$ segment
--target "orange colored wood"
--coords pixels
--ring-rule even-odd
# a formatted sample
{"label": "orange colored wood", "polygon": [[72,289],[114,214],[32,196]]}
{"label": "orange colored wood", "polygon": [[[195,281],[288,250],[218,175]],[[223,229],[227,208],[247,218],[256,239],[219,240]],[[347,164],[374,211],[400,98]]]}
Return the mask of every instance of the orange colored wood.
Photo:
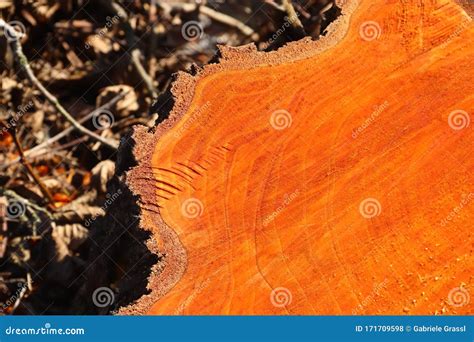
{"label": "orange colored wood", "polygon": [[181,74],[173,87],[176,102],[170,116],[153,134],[138,128],[135,133],[138,166],[128,174],[128,184],[140,198],[143,226],[152,231],[158,250],[166,254],[164,269],[150,278],[151,293],[122,312],[164,314],[473,314],[474,178],[472,113],[474,108],[474,30],[471,18],[453,1],[392,0],[388,1],[345,1],[344,14],[332,27],[328,36],[317,42],[302,40],[272,53],[257,52],[252,46],[222,49],[221,63],[207,66],[195,75]]}

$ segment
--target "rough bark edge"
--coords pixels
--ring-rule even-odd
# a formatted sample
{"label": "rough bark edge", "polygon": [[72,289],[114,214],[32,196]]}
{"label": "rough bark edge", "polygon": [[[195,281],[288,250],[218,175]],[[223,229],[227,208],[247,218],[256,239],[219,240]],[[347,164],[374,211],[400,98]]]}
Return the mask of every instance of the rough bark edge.
{"label": "rough bark edge", "polygon": [[[141,210],[140,228],[152,232],[152,238],[145,243],[153,254],[164,254],[164,262],[154,265],[148,278],[148,289],[150,293],[144,295],[132,304],[119,309],[118,314],[125,315],[142,315],[147,314],[153,305],[162,297],[171,290],[180,279],[185,271],[187,262],[186,252],[174,230],[163,221],[156,203],[156,197],[153,188],[142,186],[144,181],[153,176],[153,172],[150,167],[152,154],[160,137],[173,128],[176,123],[185,115],[192,101],[197,83],[203,78],[223,71],[236,70],[246,70],[266,65],[275,65],[299,61],[313,57],[329,49],[339,43],[347,33],[349,28],[350,17],[358,6],[358,0],[340,0],[336,2],[341,9],[341,15],[327,27],[327,34],[314,42],[310,37],[289,43],[276,51],[266,52],[257,51],[256,46],[252,44],[236,47],[219,46],[220,57],[217,64],[211,64],[196,69],[194,74],[179,72],[171,88],[171,93],[174,103],[167,119],[163,121],[151,132],[143,126],[135,127],[132,138],[135,142],[134,152],[138,165],[126,173],[126,182],[133,194],[138,197]],[[157,243],[153,234],[157,234],[162,243]]]}

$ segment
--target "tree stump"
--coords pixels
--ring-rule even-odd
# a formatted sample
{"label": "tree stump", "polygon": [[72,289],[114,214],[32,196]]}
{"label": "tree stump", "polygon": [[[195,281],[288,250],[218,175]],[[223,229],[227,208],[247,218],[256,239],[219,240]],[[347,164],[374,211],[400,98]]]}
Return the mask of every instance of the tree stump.
{"label": "tree stump", "polygon": [[472,313],[473,280],[474,162],[472,156],[474,136],[471,121],[474,105],[474,30],[471,18],[452,0],[346,1],[342,3],[343,15],[330,26],[328,34],[317,42],[306,39],[289,44],[275,52],[257,52],[254,46],[220,47],[221,61],[198,70],[194,74],[180,73],[172,88],[174,105],[167,119],[152,132],[136,127],[134,135],[137,166],[127,173],[127,183],[139,200],[142,227],[151,231],[165,262],[162,271],[149,277],[150,292],[120,313],[149,314],[458,314]]}

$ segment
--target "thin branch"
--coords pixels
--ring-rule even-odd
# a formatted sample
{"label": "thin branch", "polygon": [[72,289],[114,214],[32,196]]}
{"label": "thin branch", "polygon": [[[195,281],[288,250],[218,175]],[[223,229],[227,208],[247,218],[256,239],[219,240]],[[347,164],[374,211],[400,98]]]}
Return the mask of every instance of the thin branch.
{"label": "thin branch", "polygon": [[254,40],[258,40],[258,34],[250,27],[245,24],[239,20],[229,15],[217,11],[206,6],[201,4],[183,3],[177,3],[169,4],[165,2],[161,2],[157,4],[162,8],[168,11],[171,11],[171,9],[179,9],[185,12],[191,12],[197,10],[204,15],[216,21],[226,25],[237,29],[246,36],[250,37]]}
{"label": "thin branch", "polygon": [[272,0],[264,0],[264,4],[265,3],[271,6],[277,10],[281,12],[282,12],[286,13],[285,9],[280,5],[276,3]]}
{"label": "thin branch", "polygon": [[[27,161],[49,152],[49,147],[54,143],[65,137],[71,133],[76,128],[72,127],[68,127],[59,133],[36,146],[23,152]],[[105,110],[110,110],[110,108],[123,98],[129,93],[129,90],[120,93],[113,98],[108,102],[101,106],[95,109],[77,121],[82,125],[84,123],[94,116],[95,114]],[[3,170],[7,168],[20,162],[20,158],[19,157],[0,166],[0,170]],[[62,149],[66,146],[74,146],[78,142],[83,142],[85,139],[74,140],[75,144],[67,144],[63,145],[61,149]]]}
{"label": "thin branch", "polygon": [[292,0],[282,0],[282,4],[288,16],[288,20],[298,34],[302,36],[302,37],[307,36],[303,25],[298,16],[298,15],[295,10],[292,3]]}
{"label": "thin branch", "polygon": [[[9,197],[21,202],[24,203],[27,208],[30,207],[32,214],[35,210],[44,214],[52,221],[53,217],[51,213],[42,207],[23,197],[19,195],[15,192],[11,190],[7,190],[3,189],[0,188],[0,194],[6,196],[7,198]],[[38,220],[39,222],[39,218],[37,218]]]}
{"label": "thin branch", "polygon": [[135,35],[134,31],[129,22],[129,18],[127,12],[123,9],[121,5],[116,2],[112,0],[102,0],[101,2],[106,9],[112,14],[120,18],[121,26],[125,33],[125,37],[130,48],[132,49],[130,53],[131,57],[131,61],[135,68],[138,73],[144,82],[149,92],[154,98],[158,96],[158,92],[153,84],[153,81],[141,62],[142,57],[142,53],[138,47],[138,39]]}
{"label": "thin branch", "polygon": [[24,55],[18,32],[11,26],[2,19],[0,19],[0,28],[7,32],[10,37],[14,37],[10,41],[15,58],[23,69],[27,76],[34,86],[36,86],[49,102],[54,105],[57,110],[75,129],[97,141],[98,141],[108,146],[113,149],[117,149],[119,144],[118,141],[106,139],[96,134],[80,124],[74,118],[60,103],[58,99],[46,89],[34,74],[26,56]]}
{"label": "thin branch", "polygon": [[[249,37],[256,35],[255,31],[250,27],[246,25],[237,19],[221,12],[219,12],[206,6],[199,6],[200,13],[205,15],[214,20],[226,25],[237,28],[240,31],[245,35]],[[256,36],[252,38],[257,38]]]}
{"label": "thin branch", "polygon": [[[52,137],[40,144],[26,151],[25,150],[25,154],[28,158],[36,151],[43,149],[47,147],[66,136],[74,130],[74,128],[70,127],[64,130],[56,135]],[[127,95],[130,92],[128,91],[120,93],[105,104],[92,111],[77,121],[82,124],[92,118],[96,113],[100,113],[101,111],[108,110],[120,100]]]}
{"label": "thin branch", "polygon": [[31,165],[25,157],[23,148],[16,131],[16,127],[12,127],[10,130],[10,134],[12,135],[15,146],[16,146],[20,156],[20,161],[39,187],[44,196],[46,197],[50,205],[53,207],[54,201],[53,196],[41,180]]}

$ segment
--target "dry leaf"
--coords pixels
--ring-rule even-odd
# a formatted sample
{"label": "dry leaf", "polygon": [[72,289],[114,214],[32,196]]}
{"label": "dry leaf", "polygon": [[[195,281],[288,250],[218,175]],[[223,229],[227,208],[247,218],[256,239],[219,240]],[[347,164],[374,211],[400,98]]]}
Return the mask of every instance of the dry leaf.
{"label": "dry leaf", "polygon": [[76,202],[72,202],[66,206],[62,207],[61,210],[55,213],[54,216],[55,221],[59,223],[83,223],[88,221],[99,216],[103,216],[105,213],[102,208],[85,204],[81,204]]}
{"label": "dry leaf", "polygon": [[111,110],[111,112],[119,117],[124,117],[128,116],[139,109],[138,99],[133,87],[126,85],[116,85],[107,87],[102,90],[99,95],[96,103],[97,107],[101,106],[108,102],[118,95],[121,92],[128,92],[121,100],[119,100]]}
{"label": "dry leaf", "polygon": [[115,163],[110,160],[104,160],[96,165],[92,170],[92,185],[97,188],[104,193],[107,191],[107,182],[114,176],[115,172]]}
{"label": "dry leaf", "polygon": [[5,9],[11,7],[13,4],[13,0],[0,0],[0,9]]}
{"label": "dry leaf", "polygon": [[63,241],[71,251],[74,251],[87,239],[89,231],[83,225],[75,223],[77,224],[68,224],[60,226],[56,226],[53,231],[52,235],[56,242],[59,239]]}

